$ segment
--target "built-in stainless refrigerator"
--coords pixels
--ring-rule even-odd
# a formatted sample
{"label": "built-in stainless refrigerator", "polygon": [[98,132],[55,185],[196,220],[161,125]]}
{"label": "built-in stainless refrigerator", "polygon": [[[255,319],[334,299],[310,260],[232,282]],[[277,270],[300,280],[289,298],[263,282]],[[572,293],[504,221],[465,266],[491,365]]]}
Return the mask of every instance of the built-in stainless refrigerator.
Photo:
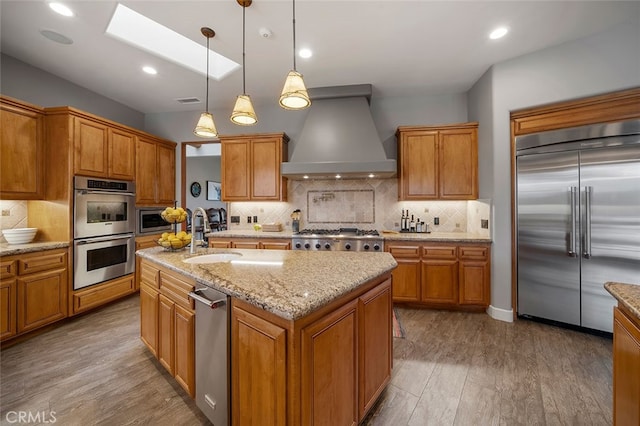
{"label": "built-in stainless refrigerator", "polygon": [[516,137],[517,204],[517,314],[612,333],[614,300],[602,286],[608,281],[640,283],[640,119],[619,123],[602,124],[540,133]]}

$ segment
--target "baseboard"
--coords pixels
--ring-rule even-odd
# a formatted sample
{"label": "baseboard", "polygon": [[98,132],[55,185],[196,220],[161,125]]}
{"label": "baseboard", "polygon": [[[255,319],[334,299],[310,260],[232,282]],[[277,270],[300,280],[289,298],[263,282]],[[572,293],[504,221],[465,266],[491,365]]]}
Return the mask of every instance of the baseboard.
{"label": "baseboard", "polygon": [[513,322],[513,310],[511,309],[507,310],[495,307],[491,305],[487,309],[487,314],[493,318],[500,321],[509,322]]}

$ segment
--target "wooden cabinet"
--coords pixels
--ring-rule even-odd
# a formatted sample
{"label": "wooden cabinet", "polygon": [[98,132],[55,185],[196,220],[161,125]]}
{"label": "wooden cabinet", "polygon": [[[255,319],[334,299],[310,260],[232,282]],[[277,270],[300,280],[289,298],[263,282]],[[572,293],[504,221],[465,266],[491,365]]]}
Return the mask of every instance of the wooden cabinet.
{"label": "wooden cabinet", "polygon": [[44,114],[42,109],[4,96],[0,96],[0,124],[1,140],[0,151],[0,199],[16,199],[21,200],[40,199],[44,197],[45,150],[44,131]]}
{"label": "wooden cabinet", "polygon": [[4,340],[36,329],[67,317],[68,295],[68,249],[57,249],[45,251],[12,256],[7,256],[2,259],[2,273],[0,298],[2,307],[0,338]]}
{"label": "wooden cabinet", "polygon": [[195,281],[147,261],[140,260],[140,285],[141,339],[164,368],[169,372],[191,397],[195,397],[195,312],[193,304],[187,294],[195,288]]}
{"label": "wooden cabinet", "polygon": [[176,177],[175,148],[176,144],[171,142],[152,139],[149,137],[137,137],[136,144],[136,205],[157,206],[162,206],[173,205],[175,198],[175,181]]}
{"label": "wooden cabinet", "polygon": [[136,292],[135,279],[134,274],[130,274],[79,290],[73,291],[72,296],[73,301],[71,315],[79,314]]}
{"label": "wooden cabinet", "polygon": [[262,238],[258,239],[254,238],[239,238],[209,237],[209,248],[227,248],[250,249],[266,249],[289,250],[291,249],[291,243],[290,239],[286,239],[274,238],[270,239]]}
{"label": "wooden cabinet", "polygon": [[613,353],[613,425],[640,425],[640,325],[636,318],[635,322],[631,313],[626,313],[619,307],[615,307],[614,312]]}
{"label": "wooden cabinet", "polygon": [[478,173],[477,130],[478,124],[474,122],[439,126],[402,126],[397,129],[399,171],[398,192],[400,200],[415,200],[446,199],[455,200],[478,199]]}
{"label": "wooden cabinet", "polygon": [[278,134],[263,134],[220,137],[221,145],[221,161],[222,201],[285,201],[287,197],[286,179],[281,174],[281,163],[288,160],[287,144],[289,140],[288,136],[282,132]]}
{"label": "wooden cabinet", "polygon": [[247,425],[256,423],[268,425],[287,425],[286,417],[287,401],[287,329],[251,313],[235,304],[232,311],[231,336],[232,353],[231,374],[232,408],[231,413],[232,425]]}
{"label": "wooden cabinet", "polygon": [[394,279],[393,286],[393,301],[398,302],[410,302],[432,307],[461,308],[475,310],[488,307],[490,300],[490,246],[486,244],[459,243],[455,245],[445,243],[392,241],[385,244],[385,250],[391,253],[399,265],[392,273]]}
{"label": "wooden cabinet", "polygon": [[390,276],[386,275],[375,279],[317,311],[294,321],[284,319],[240,300],[232,298],[231,325],[232,358],[231,362],[232,380],[232,424],[243,425],[259,419],[261,424],[299,424],[356,425],[364,419],[390,380],[392,363],[392,301]]}

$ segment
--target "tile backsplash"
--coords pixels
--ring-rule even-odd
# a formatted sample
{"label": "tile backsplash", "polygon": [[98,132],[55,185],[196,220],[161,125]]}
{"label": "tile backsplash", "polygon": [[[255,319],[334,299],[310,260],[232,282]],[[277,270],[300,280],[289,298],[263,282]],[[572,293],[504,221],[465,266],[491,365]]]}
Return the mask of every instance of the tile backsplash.
{"label": "tile backsplash", "polygon": [[[229,229],[252,229],[252,224],[247,221],[248,217],[258,216],[258,223],[281,222],[286,229],[291,229],[291,212],[296,209],[300,209],[302,213],[301,228],[323,228],[356,227],[365,229],[392,230],[399,230],[402,210],[409,210],[409,214],[430,225],[431,232],[468,232],[489,237],[490,229],[481,228],[481,220],[488,220],[491,227],[491,200],[455,201],[398,201],[397,179],[369,179],[365,180],[328,180],[288,181],[288,202],[241,202],[229,203],[229,215],[240,216],[240,224],[229,224]],[[439,220],[439,225],[433,225],[436,216]]]}
{"label": "tile backsplash", "polygon": [[[28,226],[27,221],[27,201],[9,200],[0,200],[0,209],[2,213],[0,216],[0,229],[2,230],[6,229],[23,228]],[[4,236],[0,237],[0,242],[6,242]]]}

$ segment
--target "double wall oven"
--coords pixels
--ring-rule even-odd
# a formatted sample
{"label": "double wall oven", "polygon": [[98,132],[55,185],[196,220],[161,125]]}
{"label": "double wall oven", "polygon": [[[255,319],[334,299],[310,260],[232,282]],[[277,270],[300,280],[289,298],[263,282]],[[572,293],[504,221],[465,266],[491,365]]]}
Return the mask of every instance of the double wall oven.
{"label": "double wall oven", "polygon": [[108,180],[78,176],[74,178],[74,291],[134,272],[135,268],[135,182]]}

